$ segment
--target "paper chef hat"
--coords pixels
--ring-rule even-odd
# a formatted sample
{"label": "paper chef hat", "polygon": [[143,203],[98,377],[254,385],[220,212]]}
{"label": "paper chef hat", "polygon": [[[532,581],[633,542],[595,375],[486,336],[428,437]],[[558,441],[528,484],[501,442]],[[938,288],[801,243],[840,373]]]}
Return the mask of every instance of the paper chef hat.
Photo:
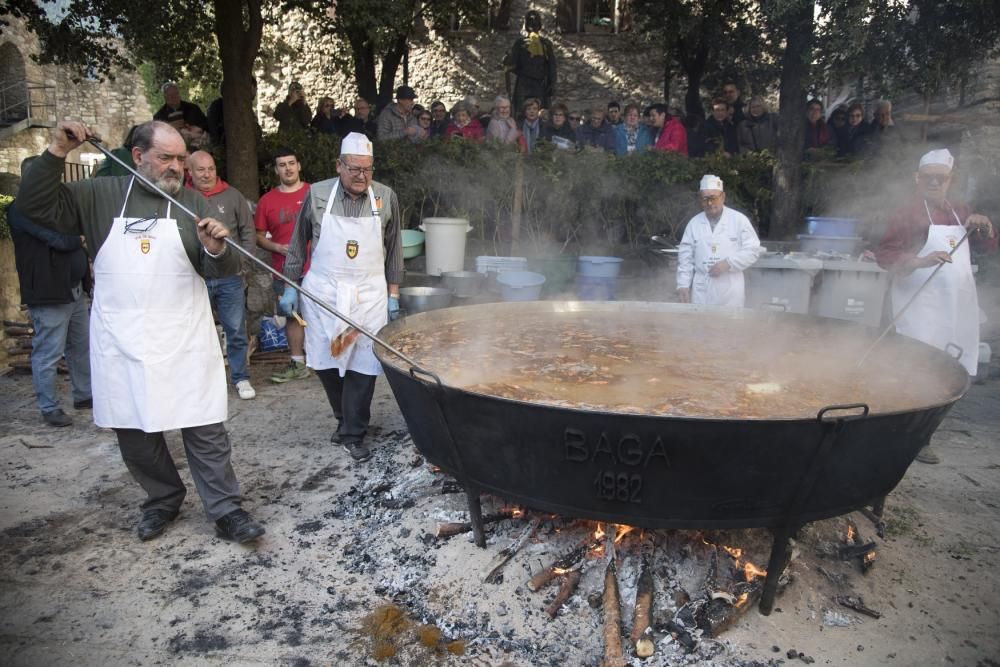
{"label": "paper chef hat", "polygon": [[918,169],[931,165],[937,165],[944,166],[951,170],[954,163],[954,158],[948,149],[941,149],[937,150],[933,150],[925,154],[920,160]]}
{"label": "paper chef hat", "polygon": [[350,155],[373,156],[372,144],[365,134],[355,132],[351,132],[342,139],[340,155]]}
{"label": "paper chef hat", "polygon": [[724,191],[723,183],[722,179],[714,175],[704,175],[700,182],[699,190],[703,191],[706,190],[715,190]]}

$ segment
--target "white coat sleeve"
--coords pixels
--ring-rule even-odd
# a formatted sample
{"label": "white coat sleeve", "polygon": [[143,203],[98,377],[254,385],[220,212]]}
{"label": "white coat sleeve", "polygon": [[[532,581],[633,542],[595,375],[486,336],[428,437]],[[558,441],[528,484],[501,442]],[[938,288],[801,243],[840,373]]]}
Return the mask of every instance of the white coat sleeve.
{"label": "white coat sleeve", "polygon": [[749,220],[739,213],[739,250],[727,259],[732,271],[743,271],[755,263],[761,252],[761,245],[758,237]]}
{"label": "white coat sleeve", "polygon": [[694,236],[693,232],[694,224],[693,218],[687,225],[684,232],[679,246],[677,276],[677,289],[689,289],[692,285],[694,273]]}

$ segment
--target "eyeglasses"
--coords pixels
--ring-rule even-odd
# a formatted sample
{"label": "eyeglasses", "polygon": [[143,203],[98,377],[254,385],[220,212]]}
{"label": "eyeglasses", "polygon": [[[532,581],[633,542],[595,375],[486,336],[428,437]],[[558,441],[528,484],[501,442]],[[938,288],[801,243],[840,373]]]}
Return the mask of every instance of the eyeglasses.
{"label": "eyeglasses", "polygon": [[711,195],[707,196],[703,196],[700,198],[701,202],[710,204],[715,203],[721,199],[721,195]]}
{"label": "eyeglasses", "polygon": [[130,221],[125,224],[123,233],[144,233],[149,231],[159,220],[158,214],[154,214],[154,215],[136,220]]}
{"label": "eyeglasses", "polygon": [[921,183],[927,185],[938,185],[943,184],[949,180],[950,175],[944,174],[921,174],[917,177]]}
{"label": "eyeglasses", "polygon": [[344,166],[347,170],[350,175],[355,177],[363,175],[369,178],[374,172],[374,167],[360,167],[344,164]]}

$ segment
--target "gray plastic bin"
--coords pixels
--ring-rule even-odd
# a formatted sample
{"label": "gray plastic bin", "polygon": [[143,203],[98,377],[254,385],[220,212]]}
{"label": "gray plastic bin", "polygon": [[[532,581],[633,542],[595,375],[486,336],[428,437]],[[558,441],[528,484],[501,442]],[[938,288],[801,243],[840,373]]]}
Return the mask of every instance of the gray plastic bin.
{"label": "gray plastic bin", "polygon": [[823,261],[823,270],[817,283],[816,290],[813,300],[813,313],[821,316],[856,321],[875,327],[880,325],[888,286],[888,273],[873,262],[835,261]]}
{"label": "gray plastic bin", "polygon": [[814,278],[822,270],[823,262],[811,258],[793,259],[770,257],[760,259],[745,271],[746,300],[745,304],[747,308],[756,309],[774,308],[788,312],[805,314],[809,312],[811,294]]}

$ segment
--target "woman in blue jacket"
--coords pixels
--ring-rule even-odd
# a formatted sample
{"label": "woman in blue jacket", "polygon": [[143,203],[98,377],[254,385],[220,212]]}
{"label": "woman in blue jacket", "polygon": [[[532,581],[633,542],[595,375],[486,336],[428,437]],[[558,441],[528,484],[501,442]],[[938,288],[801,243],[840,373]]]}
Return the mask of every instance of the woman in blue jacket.
{"label": "woman in blue jacket", "polygon": [[634,104],[628,104],[625,108],[623,115],[623,122],[615,126],[616,154],[620,156],[629,155],[634,153],[645,152],[653,145],[653,134],[647,126],[640,122],[640,116],[639,107]]}

